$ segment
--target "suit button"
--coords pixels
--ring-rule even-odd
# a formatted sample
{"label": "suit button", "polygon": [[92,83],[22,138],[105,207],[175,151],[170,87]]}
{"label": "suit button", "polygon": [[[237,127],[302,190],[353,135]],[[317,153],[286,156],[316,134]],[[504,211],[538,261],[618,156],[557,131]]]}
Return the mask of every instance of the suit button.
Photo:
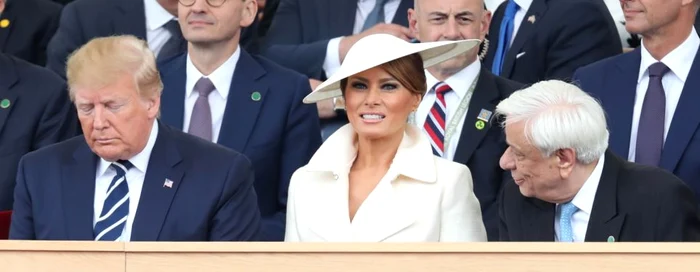
{"label": "suit button", "polygon": [[337,174],[333,174],[333,178],[336,180],[338,180],[339,176]]}

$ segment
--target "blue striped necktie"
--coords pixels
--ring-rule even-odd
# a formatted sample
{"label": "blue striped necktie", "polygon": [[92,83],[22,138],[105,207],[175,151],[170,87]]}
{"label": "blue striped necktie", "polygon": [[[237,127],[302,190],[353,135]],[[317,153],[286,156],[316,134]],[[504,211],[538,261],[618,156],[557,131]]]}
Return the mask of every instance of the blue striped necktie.
{"label": "blue striped necktie", "polygon": [[108,188],[107,195],[99,217],[96,221],[94,232],[95,241],[116,241],[121,237],[124,230],[129,213],[129,190],[126,178],[126,171],[134,166],[128,161],[124,161],[120,160],[111,164],[111,167],[117,172]]}
{"label": "blue striped necktie", "polygon": [[502,66],[506,55],[510,47],[510,41],[513,34],[514,28],[515,15],[518,11],[519,7],[514,0],[508,0],[500,27],[497,49],[494,53],[494,57],[492,65],[492,73],[496,75],[500,75],[502,71]]}

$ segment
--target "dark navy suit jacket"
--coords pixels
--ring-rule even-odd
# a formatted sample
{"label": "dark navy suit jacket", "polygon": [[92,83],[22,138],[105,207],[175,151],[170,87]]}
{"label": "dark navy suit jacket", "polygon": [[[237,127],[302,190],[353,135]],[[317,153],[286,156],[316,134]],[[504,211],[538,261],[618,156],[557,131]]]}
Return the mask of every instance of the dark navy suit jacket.
{"label": "dark navy suit jacket", "polygon": [[[338,37],[352,35],[358,0],[280,0],[270,27],[266,35],[265,44],[263,51],[266,57],[284,66],[304,74],[310,78],[325,80],[326,76],[323,70],[323,63],[325,59],[327,46],[330,39]],[[413,0],[402,0],[394,17],[392,23],[408,27],[407,9],[413,8]]]}
{"label": "dark navy suit jacket", "polygon": [[[61,15],[60,24],[56,33],[49,43],[47,51],[47,62],[46,66],[65,78],[65,66],[68,56],[75,50],[94,38],[126,34],[133,35],[143,40],[147,40],[146,18],[143,0],[77,0],[66,5]],[[253,50],[257,46],[255,33],[257,21],[249,28],[243,29],[241,35],[241,43],[244,47],[249,46]]]}
{"label": "dark navy suit jacket", "polygon": [[[579,69],[574,76],[573,82],[599,100],[606,111],[610,133],[610,149],[618,155],[624,158],[628,157],[633,114],[641,55],[641,49],[638,48],[631,52],[601,61]],[[700,194],[700,108],[698,104],[700,97],[700,54],[697,54],[684,86],[670,127],[666,137],[661,157],[660,166],[678,176],[694,190],[697,199]]]}
{"label": "dark navy suit jacket", "polygon": [[[70,101],[66,85],[63,79],[47,69],[8,55],[0,53],[0,210],[8,210],[12,209],[13,200],[12,196],[18,164],[22,156],[31,151],[71,138],[79,133],[79,127],[75,109]],[[6,107],[2,106],[4,102]]]}
{"label": "dark navy suit jacket", "polygon": [[[307,79],[302,75],[271,62],[261,57],[255,57],[242,50],[232,80],[224,115],[217,143],[241,152],[251,159],[255,172],[255,187],[257,192],[260,210],[263,218],[263,240],[282,241],[284,237],[288,186],[290,178],[294,171],[306,164],[321,144],[320,127],[318,115],[315,105],[302,103],[303,99],[311,90]],[[186,78],[186,53],[163,63],[160,68],[161,76],[165,86],[161,102],[161,112],[163,122],[179,129],[183,128]],[[262,97],[257,101],[251,98],[255,91]]]}
{"label": "dark navy suit jacket", "polygon": [[37,65],[44,66],[46,62],[46,51],[50,40],[55,33],[58,26],[62,8],[62,5],[50,1],[42,0],[12,0],[6,2],[5,10],[0,15],[0,20],[6,20],[10,24],[6,27],[0,27],[0,52],[15,56]]}
{"label": "dark navy suit jacket", "polygon": [[[260,231],[260,217],[253,185],[253,175],[250,161],[239,153],[181,132],[158,123],[160,129],[150,157],[140,199],[132,228],[131,241],[244,241],[255,240]],[[9,239],[38,240],[93,240],[94,197],[96,169],[99,159],[87,145],[83,136],[77,136],[67,141],[27,154],[20,163]],[[172,189],[163,185],[166,179],[173,181]]]}
{"label": "dark navy suit jacket", "polygon": [[474,93],[464,120],[464,124],[453,160],[468,166],[471,172],[474,185],[474,192],[480,203],[483,221],[487,231],[488,241],[498,240],[498,195],[505,182],[513,182],[510,173],[500,168],[499,161],[507,147],[504,133],[497,119],[490,120],[483,129],[478,129],[475,125],[482,110],[486,110],[494,113],[497,104],[522,87],[522,84],[496,76],[482,67]]}
{"label": "dark navy suit jacket", "polygon": [[[602,0],[533,0],[505,57],[502,68],[501,76],[529,85],[547,79],[569,80],[576,69],[599,60],[622,53],[622,45],[614,22],[609,11]],[[483,62],[486,68],[491,69],[499,41],[499,33],[507,2],[503,2],[495,12],[489,30],[490,43],[487,54]]]}

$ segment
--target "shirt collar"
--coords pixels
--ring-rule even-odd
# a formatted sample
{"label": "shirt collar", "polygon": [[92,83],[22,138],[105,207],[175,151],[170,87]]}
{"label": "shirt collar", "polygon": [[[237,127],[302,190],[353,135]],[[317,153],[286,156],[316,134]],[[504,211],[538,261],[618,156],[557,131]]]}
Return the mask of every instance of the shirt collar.
{"label": "shirt collar", "polygon": [[[141,171],[142,173],[146,173],[151,154],[156,141],[159,130],[157,121],[155,121],[152,126],[147,143],[143,150],[128,160],[130,161],[137,170]],[[100,161],[98,167],[98,176],[104,175],[107,171],[112,163],[100,157]]]}
{"label": "shirt collar", "polygon": [[591,213],[597,190],[602,174],[604,164],[605,156],[604,153],[599,159],[594,169],[579,191],[576,195],[571,202],[580,210],[590,215]]}
{"label": "shirt collar", "polygon": [[[461,100],[466,94],[473,81],[478,77],[481,67],[481,62],[477,60],[472,63],[455,74],[451,76],[444,81],[453,91]],[[425,70],[427,87],[429,93],[432,89],[438,81],[427,69]]]}
{"label": "shirt collar", "polygon": [[[666,65],[670,70],[674,74],[685,83],[693,63],[693,62],[687,60],[694,60],[700,45],[700,39],[694,27],[686,39],[686,40],[666,55],[660,61]],[[658,62],[648,51],[645,47],[643,41],[641,47],[641,60],[639,69],[638,84],[644,77],[648,76],[648,67],[657,62]]]}
{"label": "shirt collar", "polygon": [[189,54],[187,55],[186,70],[187,79],[186,84],[186,97],[189,97],[193,92],[194,86],[201,77],[206,77],[211,80],[216,90],[223,99],[226,99],[230,91],[230,87],[237,63],[240,57],[240,46],[238,46],[235,52],[220,66],[207,76],[203,75],[193,64]]}
{"label": "shirt collar", "polygon": [[144,5],[146,21],[147,30],[152,31],[162,27],[171,20],[176,20],[175,16],[171,14],[158,3],[157,4],[157,0],[144,0]]}
{"label": "shirt collar", "polygon": [[[417,127],[413,125],[407,125],[407,127],[393,161],[387,174],[402,175],[420,181],[428,183],[433,183],[437,181],[437,175],[435,165],[435,159],[429,141],[421,130]],[[310,160],[308,164],[305,168],[309,171],[320,172],[331,172],[335,174],[348,174],[357,154],[357,134],[354,130],[351,124],[346,124],[325,141]]]}
{"label": "shirt collar", "polygon": [[534,0],[514,0],[514,2],[518,5],[519,9],[524,11],[528,11],[533,1]]}

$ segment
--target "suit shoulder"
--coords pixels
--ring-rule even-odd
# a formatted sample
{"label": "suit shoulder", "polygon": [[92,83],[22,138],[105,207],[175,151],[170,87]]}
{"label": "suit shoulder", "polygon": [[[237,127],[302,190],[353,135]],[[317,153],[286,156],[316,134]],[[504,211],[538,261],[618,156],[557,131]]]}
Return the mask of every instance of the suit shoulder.
{"label": "suit shoulder", "polygon": [[503,98],[507,97],[514,92],[517,91],[526,87],[526,85],[509,79],[497,76],[494,76],[494,80],[499,90],[502,94],[505,97]]}
{"label": "suit shoulder", "polygon": [[577,69],[576,74],[579,76],[585,76],[593,74],[597,75],[606,73],[616,65],[620,62],[626,61],[629,58],[633,56],[631,55],[636,53],[634,52],[629,52],[623,54],[612,56],[583,66]]}
{"label": "suit shoulder", "polygon": [[621,170],[621,176],[618,181],[621,183],[620,187],[626,187],[635,188],[635,190],[627,189],[621,189],[628,192],[633,191],[640,192],[651,195],[660,195],[675,194],[680,190],[690,190],[684,182],[672,173],[664,169],[636,164],[624,161]]}
{"label": "suit shoulder", "polygon": [[[558,15],[560,11],[564,10],[572,12],[579,11],[577,12],[596,11],[602,11],[609,12],[603,1],[579,0],[551,0],[547,3],[549,9],[556,9]],[[566,16],[566,14],[562,14],[562,15]]]}
{"label": "suit shoulder", "polygon": [[472,175],[470,169],[466,166],[460,163],[434,156],[435,165],[435,169],[437,173],[437,178],[439,183],[441,183],[446,187],[454,187],[458,183],[470,183],[469,188],[473,188],[472,179]]}
{"label": "suit shoulder", "polygon": [[225,163],[229,163],[233,160],[243,158],[246,164],[251,164],[250,160],[240,152],[231,149],[183,132],[175,129],[168,128],[163,130],[166,133],[170,134],[185,157],[193,160],[204,161],[215,164]]}
{"label": "suit shoulder", "polygon": [[34,18],[39,17],[54,16],[59,15],[63,7],[61,4],[56,3],[52,1],[40,0],[20,0],[18,1],[12,1],[13,3],[7,5],[12,8],[16,7],[18,13],[22,14],[27,13],[31,13]]}
{"label": "suit shoulder", "polygon": [[[76,0],[67,4],[64,8],[75,11],[79,13],[90,12],[98,10],[104,10],[108,9],[111,10],[114,6],[115,1],[111,0]],[[125,1],[121,0],[119,1]]]}
{"label": "suit shoulder", "polygon": [[0,55],[0,63],[11,66],[14,71],[18,76],[20,83],[23,88],[22,92],[30,92],[33,94],[39,94],[46,93],[49,91],[56,91],[61,87],[61,91],[65,91],[65,82],[62,78],[52,71],[45,68],[15,57],[7,55]]}
{"label": "suit shoulder", "polygon": [[79,135],[62,142],[51,144],[37,150],[32,151],[24,155],[22,159],[25,163],[30,164],[50,162],[62,162],[72,155],[75,150],[81,147],[88,148],[83,135]]}

